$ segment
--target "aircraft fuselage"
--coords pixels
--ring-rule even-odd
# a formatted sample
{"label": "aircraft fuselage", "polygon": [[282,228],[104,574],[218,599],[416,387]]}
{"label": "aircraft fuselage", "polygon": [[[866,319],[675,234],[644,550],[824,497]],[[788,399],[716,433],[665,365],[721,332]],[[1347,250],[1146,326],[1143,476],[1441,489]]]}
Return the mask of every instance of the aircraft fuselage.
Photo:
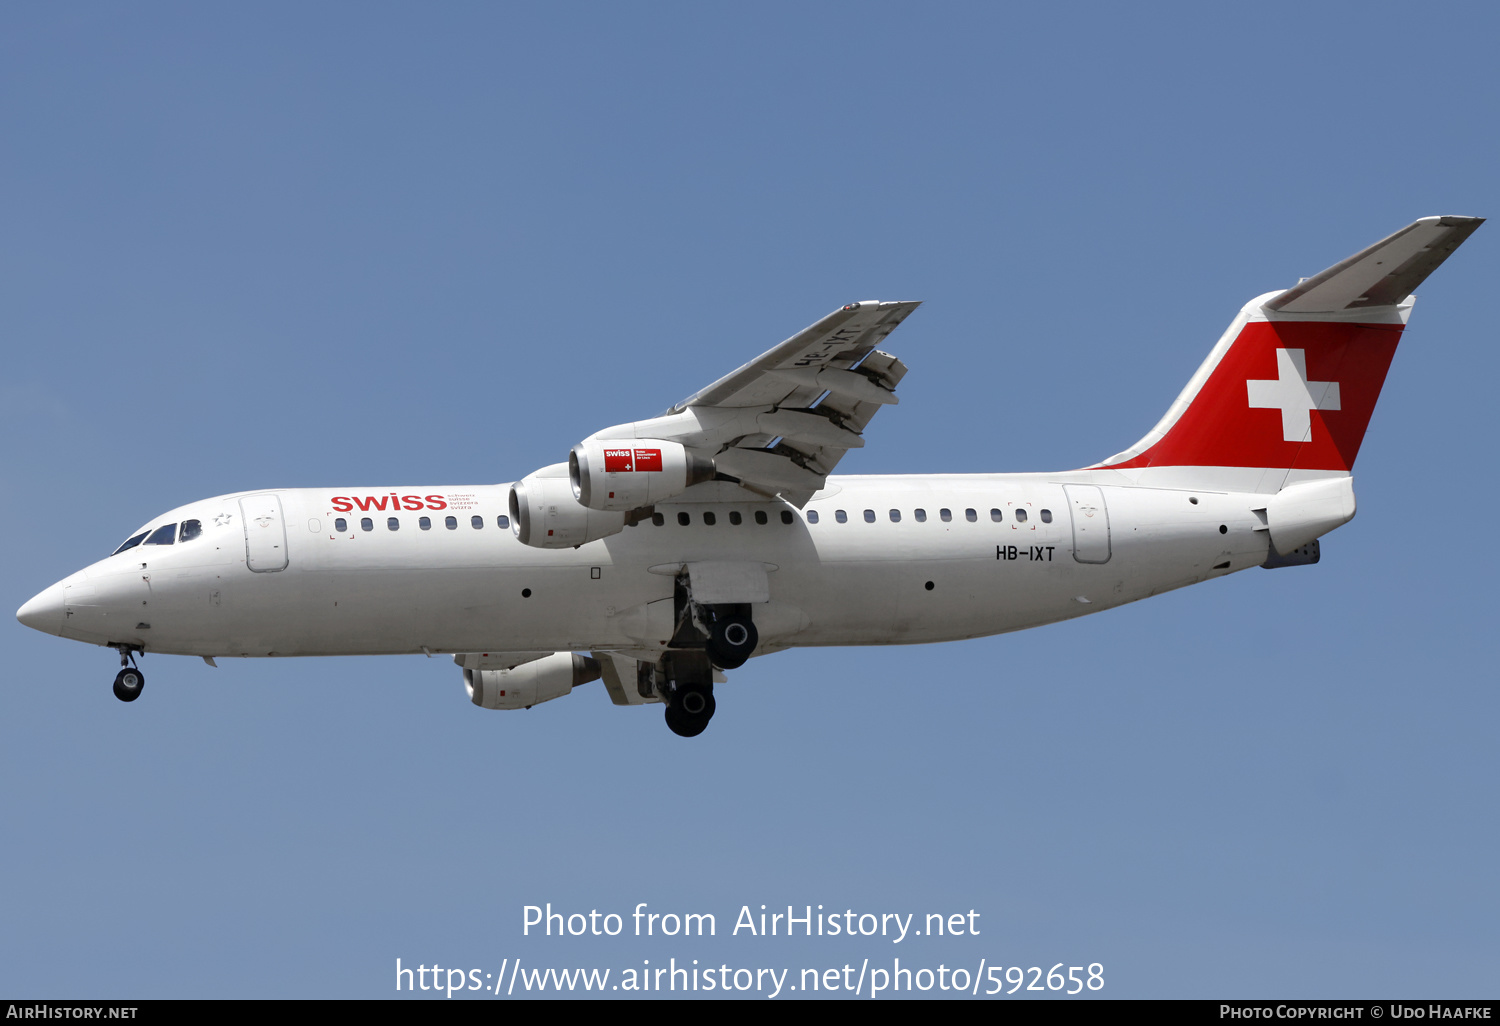
{"label": "aircraft fuselage", "polygon": [[[759,563],[766,571],[770,600],[752,606],[763,652],[796,646],[925,643],[997,634],[1079,616],[1263,563],[1270,548],[1263,521],[1251,511],[1265,496],[1185,489],[1093,485],[1094,474],[1080,473],[836,477],[801,511],[781,501],[761,501],[733,485],[714,486],[749,500],[661,504],[654,518],[578,548],[546,549],[521,544],[508,527],[506,485],[380,489],[288,489],[234,494],[196,502],[163,515],[150,526],[198,520],[203,533],[171,545],[137,545],[91,565],[37,598],[29,623],[71,639],[161,653],[207,656],[284,656],[598,649],[660,653],[670,640],[674,581],[686,563]],[[254,497],[275,496],[267,518]],[[37,613],[56,617],[56,627],[34,622]]]}

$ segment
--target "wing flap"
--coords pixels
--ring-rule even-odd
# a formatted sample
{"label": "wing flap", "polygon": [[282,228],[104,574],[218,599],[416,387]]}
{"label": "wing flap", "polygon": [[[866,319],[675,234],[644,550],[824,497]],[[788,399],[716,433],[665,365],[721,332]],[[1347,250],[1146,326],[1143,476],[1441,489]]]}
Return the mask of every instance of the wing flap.
{"label": "wing flap", "polygon": [[602,680],[612,703],[618,705],[636,705],[659,702],[658,698],[641,695],[638,681],[640,664],[636,658],[616,652],[595,651],[590,654],[600,664]]}
{"label": "wing flap", "polygon": [[898,358],[875,349],[920,303],[872,301],[852,304],[837,310],[656,418],[608,428],[590,437],[602,439],[655,438],[675,441],[714,461],[716,473],[757,493],[803,506],[848,450],[865,446],[862,432],[880,408],[898,403],[894,390],[908,370]]}
{"label": "wing flap", "polygon": [[848,305],[832,313],[705,388],[673,409],[678,410],[691,406],[740,407],[770,405],[811,405],[827,386],[792,383],[768,371],[831,368],[849,370],[881,343],[920,303],[867,301]]}
{"label": "wing flap", "polygon": [[820,474],[804,467],[783,455],[766,449],[736,448],[727,449],[716,458],[716,467],[720,473],[738,480],[768,495],[791,491],[813,493],[824,486],[826,473]]}

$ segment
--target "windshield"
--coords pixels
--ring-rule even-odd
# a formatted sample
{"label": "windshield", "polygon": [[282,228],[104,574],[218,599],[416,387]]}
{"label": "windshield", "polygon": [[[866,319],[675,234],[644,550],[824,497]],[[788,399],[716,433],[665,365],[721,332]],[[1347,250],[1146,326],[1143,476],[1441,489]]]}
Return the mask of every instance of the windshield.
{"label": "windshield", "polygon": [[175,522],[162,526],[151,533],[144,543],[146,545],[171,545],[175,543],[177,526]]}
{"label": "windshield", "polygon": [[177,542],[188,542],[202,535],[202,525],[200,520],[190,519],[182,522],[178,531],[179,525],[175,523],[164,525],[153,530],[149,529],[131,537],[119,546],[112,554],[118,554],[142,544],[151,545],[171,545]]}
{"label": "windshield", "polygon": [[149,532],[143,532],[128,539],[117,548],[112,554],[117,554],[132,548],[142,543]]}

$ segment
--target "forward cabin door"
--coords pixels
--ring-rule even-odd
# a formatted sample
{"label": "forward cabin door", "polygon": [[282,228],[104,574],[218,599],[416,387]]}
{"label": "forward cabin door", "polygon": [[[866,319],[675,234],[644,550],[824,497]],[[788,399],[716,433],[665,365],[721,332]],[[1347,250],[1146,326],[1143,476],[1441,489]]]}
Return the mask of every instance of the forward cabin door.
{"label": "forward cabin door", "polygon": [[1099,487],[1090,485],[1063,485],[1068,498],[1073,530],[1073,550],[1075,560],[1081,563],[1100,564],[1108,562],[1111,556],[1108,512],[1102,491]]}
{"label": "forward cabin door", "polygon": [[273,494],[261,494],[240,498],[239,503],[242,514],[246,543],[247,565],[252,572],[276,572],[288,567],[287,545],[282,504],[278,496]]}

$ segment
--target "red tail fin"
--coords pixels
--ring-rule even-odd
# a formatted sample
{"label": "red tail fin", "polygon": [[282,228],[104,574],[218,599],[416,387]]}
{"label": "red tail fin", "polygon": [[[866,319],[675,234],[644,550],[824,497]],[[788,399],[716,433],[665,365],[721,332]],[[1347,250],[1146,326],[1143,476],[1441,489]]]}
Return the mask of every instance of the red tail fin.
{"label": "red tail fin", "polygon": [[1404,325],[1257,321],[1246,322],[1185,408],[1157,441],[1125,461],[1108,464],[1120,469],[1151,466],[1220,466],[1331,470],[1352,469]]}
{"label": "red tail fin", "polygon": [[1161,422],[1135,446],[1098,465],[1121,470],[1151,467],[1228,467],[1347,472],[1352,469],[1412,304],[1410,292],[1483,222],[1479,218],[1427,217],[1286,292],[1266,294],[1247,305]]}

